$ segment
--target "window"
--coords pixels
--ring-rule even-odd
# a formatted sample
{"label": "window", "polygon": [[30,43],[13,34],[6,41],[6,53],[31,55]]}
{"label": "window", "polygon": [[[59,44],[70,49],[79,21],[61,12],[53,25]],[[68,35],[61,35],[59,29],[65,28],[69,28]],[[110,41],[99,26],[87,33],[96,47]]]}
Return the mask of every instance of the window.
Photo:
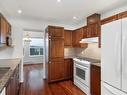
{"label": "window", "polygon": [[37,38],[32,38],[30,44],[30,56],[42,56],[43,54],[43,39]]}

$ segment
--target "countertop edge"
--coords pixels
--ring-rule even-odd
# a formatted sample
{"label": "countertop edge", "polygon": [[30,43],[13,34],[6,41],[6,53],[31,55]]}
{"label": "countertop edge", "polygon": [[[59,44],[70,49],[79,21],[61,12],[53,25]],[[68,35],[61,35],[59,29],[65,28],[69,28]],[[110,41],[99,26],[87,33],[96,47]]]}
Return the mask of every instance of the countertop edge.
{"label": "countertop edge", "polygon": [[[0,94],[4,88],[4,86],[5,88],[7,84],[11,77],[14,73],[18,65],[20,64],[21,60],[22,59],[18,59],[16,63],[15,62],[15,67],[12,69],[11,67],[9,70],[0,80]],[[15,60],[14,58],[13,60]]]}

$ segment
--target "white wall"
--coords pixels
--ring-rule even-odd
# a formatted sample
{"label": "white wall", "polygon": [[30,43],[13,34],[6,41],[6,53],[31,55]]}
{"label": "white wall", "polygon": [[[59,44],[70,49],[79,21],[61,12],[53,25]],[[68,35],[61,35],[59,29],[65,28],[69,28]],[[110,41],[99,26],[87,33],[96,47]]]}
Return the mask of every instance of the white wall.
{"label": "white wall", "polygon": [[[30,42],[24,42],[24,61],[23,59],[25,65],[26,64],[34,64],[43,63],[44,61],[44,56],[35,56],[31,57],[29,56]],[[28,31],[24,31],[24,38],[26,34],[29,33],[30,37],[33,38],[42,38],[42,40],[44,35],[43,32],[38,32]],[[42,41],[42,46],[44,44]]]}
{"label": "white wall", "polygon": [[4,47],[0,48],[0,59],[11,59],[20,58],[21,59],[20,68],[20,82],[23,82],[23,63],[22,59],[23,55],[23,40],[22,42],[23,34],[23,30],[19,23],[15,22],[16,21],[9,20],[9,18],[5,15],[7,15],[5,11],[4,12],[3,8],[0,7],[0,11],[6,18],[7,19],[8,19],[11,24],[12,28],[12,36],[13,44],[16,45],[12,48],[13,47]]}
{"label": "white wall", "polygon": [[115,8],[111,10],[105,12],[101,14],[101,19],[103,19],[107,17],[109,17],[116,14],[126,11],[127,11],[127,4],[124,4],[126,5],[116,8]]}

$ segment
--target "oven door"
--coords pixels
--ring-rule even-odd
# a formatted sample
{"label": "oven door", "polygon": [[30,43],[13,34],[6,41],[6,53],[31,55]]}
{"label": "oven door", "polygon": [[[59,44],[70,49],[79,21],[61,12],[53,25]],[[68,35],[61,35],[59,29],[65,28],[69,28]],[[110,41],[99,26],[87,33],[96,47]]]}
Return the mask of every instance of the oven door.
{"label": "oven door", "polygon": [[83,66],[75,63],[74,66],[74,79],[75,81],[78,80],[89,87],[90,85],[90,68],[88,67]]}

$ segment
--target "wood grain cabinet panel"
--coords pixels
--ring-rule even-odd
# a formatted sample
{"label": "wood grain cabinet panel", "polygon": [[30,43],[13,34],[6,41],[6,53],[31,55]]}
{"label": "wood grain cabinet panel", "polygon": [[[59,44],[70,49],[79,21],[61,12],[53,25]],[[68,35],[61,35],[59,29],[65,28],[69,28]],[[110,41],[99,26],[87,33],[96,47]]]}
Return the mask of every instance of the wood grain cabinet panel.
{"label": "wood grain cabinet panel", "polygon": [[19,85],[19,66],[17,66],[17,67],[13,74],[8,82],[6,86],[6,95],[18,95]]}
{"label": "wood grain cabinet panel", "polygon": [[64,60],[59,62],[58,61],[49,63],[48,66],[49,71],[47,72],[49,72],[48,77],[48,79],[49,83],[58,81],[63,80],[64,76],[64,72],[63,74],[64,70],[63,65],[64,67],[63,63],[64,65]]}
{"label": "wood grain cabinet panel", "polygon": [[91,95],[101,95],[101,72],[100,69],[101,71],[100,67],[93,65],[91,65]]}
{"label": "wood grain cabinet panel", "polygon": [[49,39],[49,59],[62,58],[64,58],[64,39]]}
{"label": "wood grain cabinet panel", "polygon": [[83,28],[79,28],[81,29],[74,30],[73,33],[73,41],[72,39],[73,43],[73,46],[80,46],[80,43],[79,43],[83,37]]}
{"label": "wood grain cabinet panel", "polygon": [[87,26],[86,26],[84,27],[83,28],[83,38],[88,38],[88,33],[87,35],[88,30],[87,32]]}
{"label": "wood grain cabinet panel", "polygon": [[70,30],[64,30],[64,46],[67,47],[72,47],[72,31]]}
{"label": "wood grain cabinet panel", "polygon": [[71,59],[64,59],[64,79],[72,79],[73,77],[73,60]]}
{"label": "wood grain cabinet panel", "polygon": [[85,48],[89,45],[88,44],[82,43],[80,43],[81,39],[83,39],[83,28],[81,28],[74,30],[72,33],[72,43],[73,47],[78,48]]}
{"label": "wood grain cabinet panel", "polygon": [[2,17],[1,19],[1,43],[4,44],[6,43],[7,30],[6,29],[6,22]]}
{"label": "wood grain cabinet panel", "polygon": [[1,13],[0,14],[0,44],[6,44],[6,38],[9,32],[11,32],[11,26]]}
{"label": "wood grain cabinet panel", "polygon": [[64,67],[63,69],[64,63],[64,29],[63,27],[49,26],[48,27],[47,31],[48,29],[49,38],[48,36],[49,40],[48,38],[49,42],[49,48],[48,46],[49,50],[49,60],[48,64],[49,63],[47,67],[48,71],[47,69],[48,75],[48,81],[49,83],[56,82],[62,80],[63,80],[64,76]]}
{"label": "wood grain cabinet panel", "polygon": [[96,14],[93,14],[87,17],[87,25],[90,25],[100,22],[100,14],[94,13]]}
{"label": "wood grain cabinet panel", "polygon": [[64,38],[64,28],[62,27],[52,26],[48,26],[49,39],[50,38]]}

